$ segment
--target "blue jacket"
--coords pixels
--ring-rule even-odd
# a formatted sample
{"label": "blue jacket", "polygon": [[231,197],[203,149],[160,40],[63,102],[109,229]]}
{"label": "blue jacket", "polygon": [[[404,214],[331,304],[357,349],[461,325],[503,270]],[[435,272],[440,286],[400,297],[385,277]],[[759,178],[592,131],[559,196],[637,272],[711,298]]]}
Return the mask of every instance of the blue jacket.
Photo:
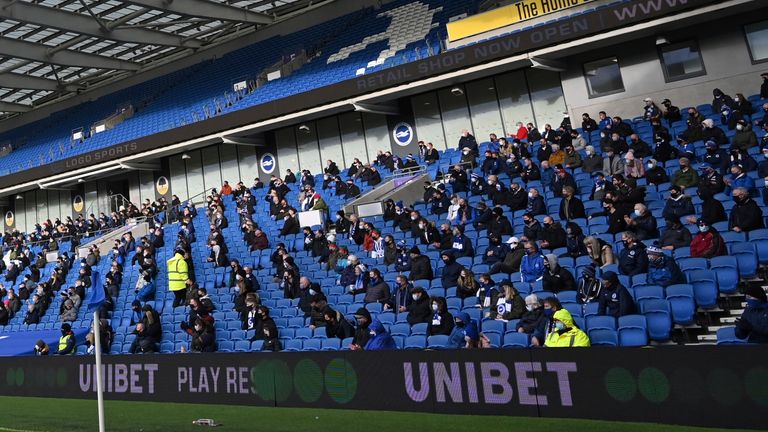
{"label": "blue jacket", "polygon": [[461,326],[455,325],[449,336],[449,340],[447,344],[448,348],[459,349],[464,348],[466,342],[465,337],[469,337],[474,340],[479,339],[479,334],[476,321],[470,319],[468,313],[464,312],[460,312],[456,314],[455,318],[459,318],[464,324]]}
{"label": "blue jacket", "polygon": [[642,243],[638,243],[630,249],[626,248],[622,249],[619,258],[618,267],[619,265],[620,274],[631,276],[647,272],[648,268],[648,258],[645,249]]}
{"label": "blue jacket", "polygon": [[147,302],[145,301],[151,300],[155,298],[156,286],[154,281],[150,280],[147,284],[142,287],[138,293],[136,299],[142,302]]}
{"label": "blue jacket", "polygon": [[607,315],[617,317],[623,316],[635,313],[635,304],[633,299],[626,287],[620,285],[613,290],[606,289],[602,290],[599,298],[598,315]]}
{"label": "blue jacket", "polygon": [[729,176],[731,180],[731,184],[728,186],[726,186],[725,193],[730,196],[732,193],[733,189],[740,187],[746,188],[750,194],[750,195],[755,196],[756,191],[755,186],[755,181],[744,172],[739,178],[733,178],[733,175]]}
{"label": "blue jacket", "polygon": [[392,350],[397,348],[394,340],[388,331],[384,327],[380,321],[374,319],[369,328],[373,334],[373,335],[368,341],[364,348],[366,351],[385,350]]}
{"label": "blue jacket", "polygon": [[647,276],[647,283],[661,286],[666,288],[671,285],[685,282],[683,275],[679,267],[671,257],[663,256],[658,262],[650,261],[649,264]]}
{"label": "blue jacket", "polygon": [[521,274],[521,282],[532,283],[542,278],[545,269],[544,266],[544,256],[540,253],[535,256],[524,255],[522,259],[520,268]]}
{"label": "blue jacket", "polygon": [[663,210],[662,215],[665,219],[679,219],[681,216],[697,214],[690,198],[682,195],[678,200],[668,199]]}

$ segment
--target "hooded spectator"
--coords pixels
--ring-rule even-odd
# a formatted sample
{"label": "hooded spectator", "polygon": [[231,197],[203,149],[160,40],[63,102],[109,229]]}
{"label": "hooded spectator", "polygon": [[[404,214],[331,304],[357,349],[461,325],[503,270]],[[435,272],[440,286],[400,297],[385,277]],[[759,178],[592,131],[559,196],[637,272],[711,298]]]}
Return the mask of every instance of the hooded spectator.
{"label": "hooded spectator", "polygon": [[617,318],[635,313],[635,304],[633,299],[627,288],[622,285],[619,281],[618,276],[615,272],[608,271],[603,273],[602,278],[602,284],[603,288],[600,295],[599,300],[598,315],[607,315]]}

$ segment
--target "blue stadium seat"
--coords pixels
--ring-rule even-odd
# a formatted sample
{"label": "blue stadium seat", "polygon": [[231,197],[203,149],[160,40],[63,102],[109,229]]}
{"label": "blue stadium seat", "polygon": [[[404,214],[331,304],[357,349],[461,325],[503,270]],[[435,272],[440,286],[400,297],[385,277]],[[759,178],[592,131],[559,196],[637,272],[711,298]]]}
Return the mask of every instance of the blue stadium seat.
{"label": "blue stadium seat", "polygon": [[717,345],[723,345],[744,344],[747,342],[742,339],[737,338],[735,334],[735,327],[723,327],[718,329],[716,334],[717,338]]}
{"label": "blue stadium seat", "polygon": [[530,343],[529,339],[529,335],[522,333],[504,333],[502,348],[523,348],[528,347]]}
{"label": "blue stadium seat", "polygon": [[411,328],[410,334],[413,336],[418,335],[426,335],[427,333],[427,324],[425,323],[418,323],[414,325]]}
{"label": "blue stadium seat", "polygon": [[696,304],[703,309],[713,309],[718,306],[717,302],[719,294],[716,281],[716,277],[711,270],[695,270],[686,274],[689,282],[693,287]]}
{"label": "blue stadium seat", "polygon": [[625,347],[633,347],[644,346],[648,345],[648,337],[647,332],[643,329],[638,328],[634,327],[626,327],[618,329],[618,335],[619,345]]}
{"label": "blue stadium seat", "polygon": [[414,335],[408,336],[405,340],[404,345],[404,349],[423,349],[427,347],[426,340],[426,335]]}
{"label": "blue stadium seat", "polygon": [[321,347],[321,342],[327,339],[308,339],[303,341],[303,346],[302,350],[305,351],[320,351]]}
{"label": "blue stadium seat", "polygon": [[486,319],[482,321],[482,332],[486,334],[486,335],[494,333],[500,335],[505,333],[505,323],[502,321]]}
{"label": "blue stadium seat", "polygon": [[720,256],[710,259],[710,268],[714,273],[717,279],[718,287],[719,291],[724,294],[733,294],[738,290],[739,278],[739,274],[737,258],[732,256]]}
{"label": "blue stadium seat", "polygon": [[616,319],[612,316],[608,316],[592,315],[586,318],[586,330],[596,330],[601,329],[612,330],[616,330]]}
{"label": "blue stadium seat", "polygon": [[669,302],[667,300],[651,299],[640,302],[640,307],[641,311],[646,318],[649,336],[653,340],[661,342],[665,342],[670,339],[672,326],[671,309]]}
{"label": "blue stadium seat", "polygon": [[675,324],[684,325],[692,325],[695,321],[695,316],[696,306],[694,296],[694,290],[692,285],[686,284],[679,284],[675,285],[670,285],[666,290],[666,297],[670,304],[673,320]]}
{"label": "blue stadium seat", "polygon": [[435,335],[427,337],[427,348],[432,349],[442,349],[446,348],[449,340],[449,336],[445,335]]}
{"label": "blue stadium seat", "polygon": [[341,349],[341,340],[337,338],[326,338],[321,340],[321,351],[336,351]]}
{"label": "blue stadium seat", "polygon": [[590,339],[591,346],[614,346],[614,347],[619,345],[618,335],[616,331],[609,329],[600,328],[596,329],[589,330],[588,334]]}

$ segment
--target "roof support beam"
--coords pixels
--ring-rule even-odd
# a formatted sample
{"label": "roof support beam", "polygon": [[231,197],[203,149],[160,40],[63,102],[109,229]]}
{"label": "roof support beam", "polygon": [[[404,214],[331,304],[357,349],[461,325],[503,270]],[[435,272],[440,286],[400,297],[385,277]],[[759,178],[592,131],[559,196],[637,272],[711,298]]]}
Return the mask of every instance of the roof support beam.
{"label": "roof support beam", "polygon": [[129,70],[135,71],[141,68],[139,64],[92,54],[64,49],[56,51],[43,45],[4,37],[0,37],[0,55],[8,57],[22,58],[45,63],[50,63],[67,66],[71,66],[89,68]]}
{"label": "roof support beam", "polygon": [[0,0],[0,18],[11,19],[22,22],[27,22],[39,25],[101,38],[111,39],[120,42],[125,42],[166,46],[177,46],[191,48],[198,48],[203,44],[195,39],[185,40],[181,37],[159,31],[143,28],[126,27],[103,20],[97,21],[95,17],[91,17],[58,9],[25,2],[18,2],[14,0]]}
{"label": "roof support beam", "polygon": [[0,87],[20,89],[46,90],[53,91],[61,90],[73,92],[84,87],[82,86],[71,84],[59,84],[57,81],[44,78],[7,72],[2,74],[0,71]]}
{"label": "roof support beam", "polygon": [[29,105],[27,105],[12,103],[4,102],[0,101],[0,112],[28,112],[33,108]]}
{"label": "roof support beam", "polygon": [[234,7],[207,0],[126,0],[130,3],[139,5],[154,9],[166,11],[188,16],[200,17],[225,21],[230,21],[254,24],[269,24],[273,22],[273,18],[266,14],[250,11],[243,8]]}

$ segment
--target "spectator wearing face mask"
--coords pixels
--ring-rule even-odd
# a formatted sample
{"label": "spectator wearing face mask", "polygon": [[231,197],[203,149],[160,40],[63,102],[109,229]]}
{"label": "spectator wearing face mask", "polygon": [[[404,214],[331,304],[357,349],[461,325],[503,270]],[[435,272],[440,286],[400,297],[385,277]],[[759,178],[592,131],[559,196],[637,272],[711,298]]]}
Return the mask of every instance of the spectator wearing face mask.
{"label": "spectator wearing face mask", "polygon": [[669,190],[669,197],[666,201],[662,214],[665,219],[678,219],[683,216],[695,214],[695,210],[691,198],[683,193],[681,188],[674,184]]}
{"label": "spectator wearing face mask", "polygon": [[729,219],[729,229],[736,232],[748,232],[757,229],[764,228],[763,214],[762,210],[750,196],[748,190],[742,187],[734,188],[732,195],[735,205],[731,211]]}
{"label": "spectator wearing face mask", "polygon": [[662,232],[660,244],[664,250],[673,250],[677,248],[688,246],[690,245],[692,237],[690,231],[682,225],[679,218],[670,218],[666,220],[666,229]]}
{"label": "spectator wearing face mask", "polygon": [[486,316],[492,319],[506,322],[512,320],[521,318],[526,309],[524,301],[511,281],[507,280],[503,280],[499,285],[502,292],[497,299],[496,304],[492,306],[491,310]]}
{"label": "spectator wearing face mask", "polygon": [[624,246],[619,255],[618,266],[622,275],[632,276],[647,272],[648,264],[647,256],[643,243],[639,242],[635,234],[629,231],[622,233],[621,240]]}
{"label": "spectator wearing face mask", "polygon": [[543,290],[557,293],[563,291],[571,291],[575,290],[575,279],[569,270],[559,265],[559,261],[557,256],[553,254],[547,254],[545,257],[545,270],[543,274]]}
{"label": "spectator wearing face mask", "polygon": [[371,336],[364,348],[367,351],[392,350],[396,349],[396,343],[390,334],[379,320],[374,320],[370,326]]}
{"label": "spectator wearing face mask", "polygon": [[518,237],[512,237],[507,242],[506,246],[508,249],[502,260],[493,264],[490,269],[490,274],[507,273],[513,273],[519,271],[522,258],[525,253],[524,245],[520,243]]}
{"label": "spectator wearing face mask", "polygon": [[[611,271],[603,272],[602,279],[602,284],[603,288],[599,298],[598,315],[607,315],[617,318],[635,313],[636,307],[633,299],[627,288],[620,283],[617,274]],[[645,256],[645,250],[641,253]]]}
{"label": "spectator wearing face mask", "polygon": [[543,223],[543,228],[538,237],[542,249],[554,250],[566,246],[566,233],[562,226],[559,222],[555,222],[553,218],[549,216],[545,216]]}
{"label": "spectator wearing face mask", "polygon": [[547,336],[544,346],[549,347],[590,347],[590,342],[589,337],[581,330],[575,326],[572,316],[568,310],[561,309],[553,314],[554,329]]}
{"label": "spectator wearing face mask", "polygon": [[603,172],[610,176],[617,174],[623,174],[624,170],[624,159],[616,154],[613,147],[607,147],[605,150],[605,156],[603,160],[603,164],[602,168]]}
{"label": "spectator wearing face mask", "polygon": [[440,335],[450,335],[455,324],[453,315],[448,310],[446,302],[444,297],[432,297],[431,300],[432,316],[428,324],[427,333],[429,336]]}
{"label": "spectator wearing face mask", "polygon": [[699,179],[698,189],[698,193],[701,198],[703,194],[708,194],[713,195],[721,193],[725,190],[725,184],[723,178],[718,171],[711,166],[703,162],[700,166],[702,172]]}
{"label": "spectator wearing face mask", "polygon": [[698,173],[690,167],[690,162],[688,158],[682,157],[679,161],[680,168],[672,177],[671,183],[682,188],[687,188],[697,186],[699,179]]}
{"label": "spectator wearing face mask", "polygon": [[535,242],[529,240],[525,245],[525,254],[522,259],[520,269],[522,282],[530,284],[542,279],[545,269],[544,262],[544,258]]}
{"label": "spectator wearing face mask", "polygon": [[646,248],[649,261],[649,267],[646,280],[648,284],[658,285],[666,288],[667,287],[674,284],[685,283],[685,277],[674,259],[670,256],[665,255],[664,251],[656,245]]}
{"label": "spectator wearing face mask", "polygon": [[419,323],[427,323],[429,322],[433,312],[431,306],[431,301],[428,295],[424,289],[420,287],[414,287],[410,292],[411,300],[404,312],[407,312],[407,321],[411,326]]}
{"label": "spectator wearing face mask", "polygon": [[[758,177],[764,179],[768,177],[768,144],[761,149],[761,154],[763,159],[758,164]],[[768,134],[765,135],[768,137]]]}
{"label": "spectator wearing face mask", "polygon": [[456,287],[460,273],[465,269],[463,265],[457,263],[454,253],[451,250],[441,252],[441,258],[445,265],[442,269],[441,281],[444,288]]}
{"label": "spectator wearing face mask", "polygon": [[746,172],[742,166],[738,164],[733,164],[731,167],[731,175],[723,179],[726,186],[724,193],[730,196],[736,188],[744,188],[752,195],[756,195],[755,182]]}
{"label": "spectator wearing face mask", "polygon": [[504,214],[502,207],[495,207],[493,210],[493,217],[489,223],[487,229],[489,236],[494,235],[499,238],[506,235],[513,235],[513,230],[512,225],[508,218]]}
{"label": "spectator wearing face mask", "polygon": [[515,327],[515,331],[519,333],[524,333],[530,335],[537,331],[543,333],[546,325],[547,319],[544,315],[544,310],[541,302],[536,294],[531,294],[525,297],[525,304],[526,310],[523,314]]}
{"label": "spectator wearing face mask", "polygon": [[527,204],[526,211],[533,216],[546,214],[546,205],[543,197],[536,188],[531,188],[528,193]]}
{"label": "spectator wearing face mask", "polygon": [[323,318],[325,322],[325,330],[327,338],[337,338],[342,340],[353,337],[355,332],[354,328],[349,321],[345,318],[343,314],[328,307],[323,312]]}
{"label": "spectator wearing face mask", "polygon": [[593,173],[602,169],[603,164],[603,160],[600,156],[596,154],[593,146],[589,145],[585,148],[586,157],[582,161],[582,171],[589,173]]}
{"label": "spectator wearing face mask", "polygon": [[537,219],[535,219],[532,213],[525,213],[522,218],[524,226],[523,236],[526,240],[534,242],[538,240],[543,228],[541,224]]}
{"label": "spectator wearing face mask", "polygon": [[645,204],[635,204],[632,216],[625,216],[625,220],[629,231],[634,232],[639,240],[646,240],[659,237],[656,218],[652,214]]}
{"label": "spectator wearing face mask", "polygon": [[698,233],[693,237],[690,248],[691,257],[698,258],[711,258],[725,255],[727,252],[725,245],[725,241],[717,230],[704,220],[700,218],[696,222]]}
{"label": "spectator wearing face mask", "polygon": [[371,333],[369,329],[372,322],[373,321],[369,311],[365,308],[359,308],[354,315],[356,322],[355,335],[349,349],[354,351],[363,350],[371,337]]}
{"label": "spectator wearing face mask", "polygon": [[[705,142],[711,140],[720,145],[728,144],[728,139],[723,130],[715,126],[713,119],[706,119],[702,121],[702,138]],[[693,137],[687,136],[687,140],[693,141]]]}
{"label": "spectator wearing face mask", "polygon": [[453,242],[451,247],[454,257],[458,258],[463,257],[474,257],[474,250],[471,239],[464,234],[464,227],[460,225],[453,228]]}
{"label": "spectator wearing face mask", "polygon": [[450,348],[457,349],[464,349],[477,348],[479,340],[479,332],[477,322],[471,319],[468,313],[464,312],[459,312],[454,318],[454,328],[449,336],[449,340],[446,345]]}
{"label": "spectator wearing face mask", "polygon": [[754,131],[749,127],[747,122],[742,119],[736,123],[736,133],[733,137],[731,143],[731,149],[737,149],[742,152],[747,152],[749,149],[758,145],[757,137]]}

